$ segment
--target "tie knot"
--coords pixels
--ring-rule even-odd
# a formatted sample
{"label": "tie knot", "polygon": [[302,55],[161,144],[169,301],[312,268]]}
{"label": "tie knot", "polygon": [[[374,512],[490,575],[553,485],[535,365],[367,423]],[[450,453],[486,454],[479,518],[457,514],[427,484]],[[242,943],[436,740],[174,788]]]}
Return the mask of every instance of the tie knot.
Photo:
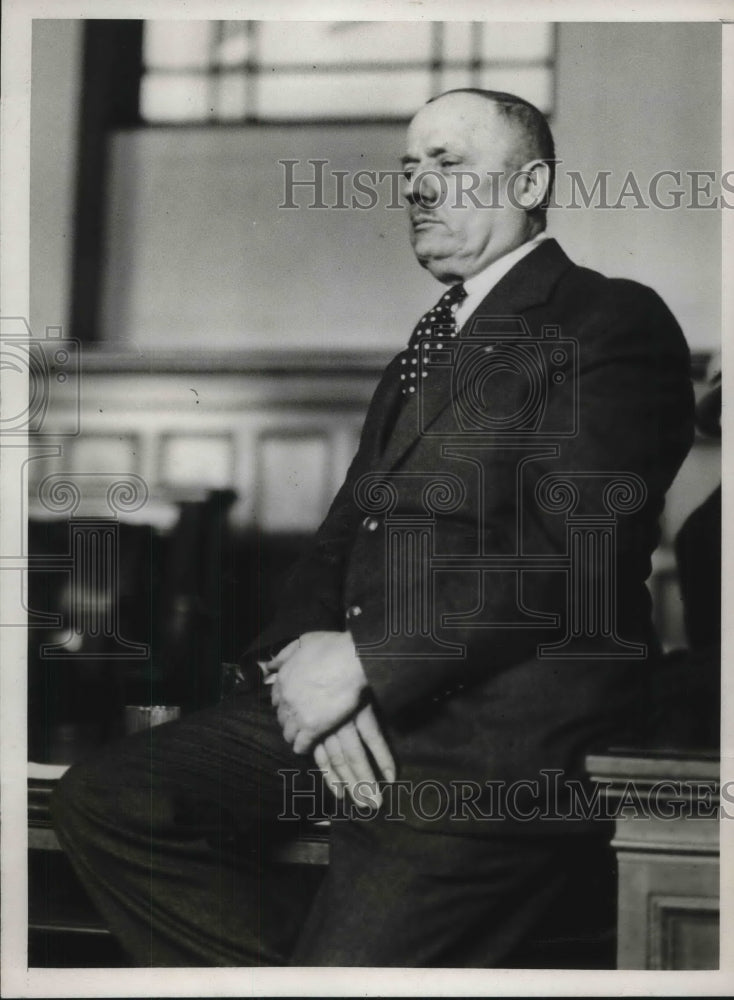
{"label": "tie knot", "polygon": [[461,303],[466,298],[467,293],[463,283],[460,282],[451,286],[444,294],[440,300],[439,305],[448,308]]}

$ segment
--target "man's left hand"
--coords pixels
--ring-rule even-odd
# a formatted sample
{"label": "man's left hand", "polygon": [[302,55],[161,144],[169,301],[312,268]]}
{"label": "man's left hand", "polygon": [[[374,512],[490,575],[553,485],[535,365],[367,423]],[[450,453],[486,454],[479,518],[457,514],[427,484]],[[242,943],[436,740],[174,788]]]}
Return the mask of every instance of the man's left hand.
{"label": "man's left hand", "polygon": [[306,753],[322,735],[334,729],[358,708],[367,683],[350,632],[307,632],[283,650],[268,666],[275,672],[271,688],[271,698],[286,741],[292,744],[295,753]]}

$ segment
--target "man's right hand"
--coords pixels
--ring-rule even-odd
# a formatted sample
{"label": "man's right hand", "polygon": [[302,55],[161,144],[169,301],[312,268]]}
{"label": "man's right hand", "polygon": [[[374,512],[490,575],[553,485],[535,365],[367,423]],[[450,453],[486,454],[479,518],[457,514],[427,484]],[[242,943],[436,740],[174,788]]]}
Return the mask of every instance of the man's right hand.
{"label": "man's right hand", "polygon": [[383,802],[377,784],[379,779],[375,774],[365,748],[368,748],[382,776],[386,781],[391,782],[395,779],[396,769],[393,757],[383,735],[372,707],[368,704],[350,720],[315,746],[313,752],[315,762],[322,772],[325,782],[334,795],[341,800],[347,791],[355,804],[362,807],[368,804],[378,809]]}
{"label": "man's right hand", "polygon": [[[321,771],[327,786],[338,799],[343,798],[346,790],[357,806],[372,805],[378,809],[383,799],[377,787],[379,779],[375,774],[364,747],[368,748],[384,780],[391,783],[396,778],[396,766],[388,745],[383,735],[372,706],[366,705],[340,727],[313,747],[314,761]],[[274,683],[277,672],[292,652],[299,648],[301,640],[295,639],[280,651],[272,660],[259,663],[265,677],[265,685]]]}

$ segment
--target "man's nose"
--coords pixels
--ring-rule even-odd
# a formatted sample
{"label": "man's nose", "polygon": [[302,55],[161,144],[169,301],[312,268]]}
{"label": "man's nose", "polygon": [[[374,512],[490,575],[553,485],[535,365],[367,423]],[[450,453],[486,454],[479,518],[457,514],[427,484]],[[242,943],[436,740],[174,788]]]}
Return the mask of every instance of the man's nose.
{"label": "man's nose", "polygon": [[446,194],[446,184],[442,177],[435,170],[425,169],[416,172],[406,180],[404,195],[409,204],[416,204],[427,207],[435,207]]}

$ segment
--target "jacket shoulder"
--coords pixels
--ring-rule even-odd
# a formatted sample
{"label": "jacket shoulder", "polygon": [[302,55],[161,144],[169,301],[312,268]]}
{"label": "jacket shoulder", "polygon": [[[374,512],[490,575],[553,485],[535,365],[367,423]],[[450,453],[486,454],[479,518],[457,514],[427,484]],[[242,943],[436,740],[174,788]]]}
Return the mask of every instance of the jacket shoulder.
{"label": "jacket shoulder", "polygon": [[632,279],[621,277],[609,277],[597,271],[574,264],[564,273],[555,290],[558,301],[588,329],[614,329],[619,337],[626,330],[639,336],[644,335],[645,340],[653,339],[669,351],[689,358],[689,349],[683,333],[675,317],[660,295],[651,287]]}
{"label": "jacket shoulder", "polygon": [[659,304],[667,309],[660,295],[652,288],[636,280],[624,277],[610,277],[598,271],[573,263],[565,272],[559,284],[569,290],[583,290],[587,293],[606,301],[618,301],[627,304],[637,303],[650,305]]}

